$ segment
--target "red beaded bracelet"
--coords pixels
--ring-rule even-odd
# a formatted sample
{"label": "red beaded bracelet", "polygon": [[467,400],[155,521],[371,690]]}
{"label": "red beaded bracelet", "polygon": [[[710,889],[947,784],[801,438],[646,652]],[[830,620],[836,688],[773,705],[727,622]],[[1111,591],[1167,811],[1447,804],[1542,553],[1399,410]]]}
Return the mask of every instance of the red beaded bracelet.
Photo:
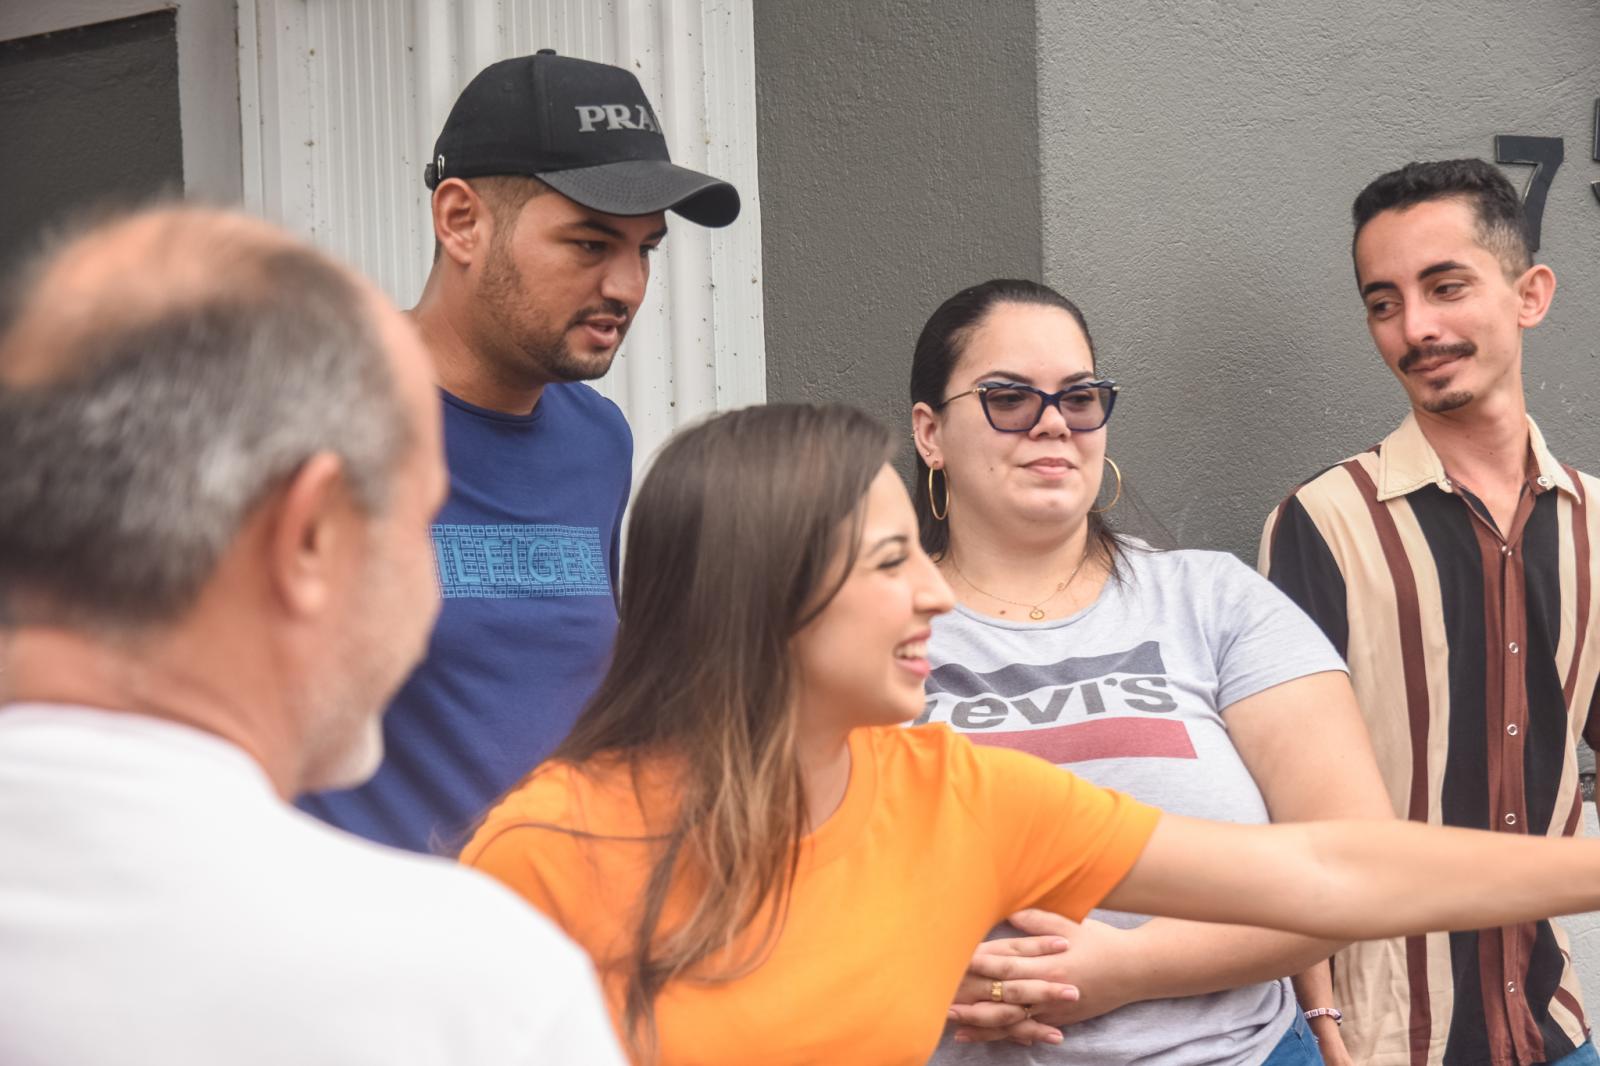
{"label": "red beaded bracelet", "polygon": [[1318,1017],[1326,1016],[1331,1018],[1337,1026],[1342,1024],[1342,1013],[1339,1009],[1331,1007],[1319,1007],[1304,1012],[1305,1019],[1309,1021]]}

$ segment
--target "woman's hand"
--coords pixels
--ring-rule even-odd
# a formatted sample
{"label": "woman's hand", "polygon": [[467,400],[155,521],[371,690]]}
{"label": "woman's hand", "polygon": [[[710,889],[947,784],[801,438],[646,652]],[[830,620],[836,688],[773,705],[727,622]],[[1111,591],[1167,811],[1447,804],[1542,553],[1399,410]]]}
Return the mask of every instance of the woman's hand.
{"label": "woman's hand", "polygon": [[[963,1043],[1007,1039],[1020,1044],[1060,1042],[1059,1027],[1100,1016],[1132,1000],[1119,991],[1116,960],[1130,945],[1128,932],[1097,922],[1075,923],[1059,915],[1040,910],[1025,910],[1012,916],[1010,922],[1029,936],[985,942],[978,947],[949,1016],[960,1024],[954,1038]],[[1007,1001],[1030,1005],[1032,1011],[992,1003],[993,982],[1000,981]],[[1028,998],[1042,992],[1041,998]]]}
{"label": "woman's hand", "polygon": [[[983,1042],[1007,1038],[1025,1047],[1037,1043],[1058,1044],[1062,1038],[1059,1030],[1031,1018],[1039,1004],[1066,1003],[1077,999],[1077,987],[1051,978],[1059,970],[1059,961],[1070,948],[1070,942],[1062,933],[1075,930],[1075,923],[1053,916],[1059,924],[1046,931],[1023,937],[985,941],[977,946],[968,973],[962,980],[948,1015],[950,1020],[959,1023],[954,1038],[958,1043]],[[993,996],[997,981],[1002,994],[1000,1002]]]}

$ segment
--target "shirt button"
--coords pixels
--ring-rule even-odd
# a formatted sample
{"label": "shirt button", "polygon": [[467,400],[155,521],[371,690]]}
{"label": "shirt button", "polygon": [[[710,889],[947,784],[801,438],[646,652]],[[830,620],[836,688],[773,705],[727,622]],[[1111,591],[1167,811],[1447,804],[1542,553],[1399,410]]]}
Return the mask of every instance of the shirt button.
{"label": "shirt button", "polygon": [[1510,642],[1508,646],[1509,651],[1513,654],[1517,654],[1519,651],[1519,645],[1515,642]]}
{"label": "shirt button", "polygon": [[1501,550],[1503,555],[1509,557],[1513,554],[1513,549],[1508,545],[1504,545]]}
{"label": "shirt button", "polygon": [[1542,488],[1550,488],[1554,481],[1548,476],[1541,475],[1536,480],[1537,484]]}
{"label": "shirt button", "polygon": [[1508,735],[1515,736],[1519,734],[1519,728],[1516,723],[1511,723],[1506,726],[1506,731]]}
{"label": "shirt button", "polygon": [[1515,994],[1517,990],[1516,982],[1512,981],[1507,983],[1506,988],[1508,993]]}
{"label": "shirt button", "polygon": [[1517,815],[1509,812],[1504,815],[1505,824],[1509,826],[1514,826],[1517,822]]}

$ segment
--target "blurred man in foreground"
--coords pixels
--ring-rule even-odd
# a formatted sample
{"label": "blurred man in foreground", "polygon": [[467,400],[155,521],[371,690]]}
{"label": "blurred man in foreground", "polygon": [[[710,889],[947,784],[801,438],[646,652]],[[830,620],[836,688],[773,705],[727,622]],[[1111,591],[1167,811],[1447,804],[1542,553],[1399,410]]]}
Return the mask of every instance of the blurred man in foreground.
{"label": "blurred man in foreground", "polygon": [[323,826],[286,803],[302,791],[361,782],[381,759],[380,710],[422,652],[438,604],[428,527],[445,491],[437,408],[425,353],[411,326],[367,283],[265,224],[219,212],[169,207],[112,221],[66,245],[16,279],[0,315],[0,854],[0,1060],[12,1066],[52,1063],[505,1063],[618,1061],[587,962],[539,918],[495,886],[451,865],[384,849]]}

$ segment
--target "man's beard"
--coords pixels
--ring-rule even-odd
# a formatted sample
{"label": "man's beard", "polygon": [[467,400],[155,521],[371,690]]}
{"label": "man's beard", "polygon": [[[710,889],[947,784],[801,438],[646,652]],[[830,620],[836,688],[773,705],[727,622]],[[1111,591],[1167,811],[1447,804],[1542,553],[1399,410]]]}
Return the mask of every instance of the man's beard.
{"label": "man's beard", "polygon": [[1421,401],[1422,409],[1435,414],[1444,413],[1461,408],[1471,403],[1475,398],[1475,394],[1467,390],[1459,390]]}
{"label": "man's beard", "polygon": [[[1468,359],[1477,355],[1477,346],[1469,340],[1452,344],[1419,346],[1411,346],[1398,362],[1397,367],[1403,373],[1407,373],[1421,361],[1440,357]],[[1470,404],[1476,396],[1469,390],[1455,390],[1418,400],[1423,409],[1431,413],[1445,413]]]}
{"label": "man's beard", "polygon": [[[586,381],[601,378],[608,372],[624,338],[629,324],[627,306],[615,301],[607,301],[601,306],[584,309],[571,319],[561,333],[554,336],[524,337],[521,344],[524,354],[537,361],[552,378],[565,381]],[[617,326],[617,341],[608,351],[583,357],[574,353],[567,338],[568,332],[594,316],[614,317],[624,320]]]}
{"label": "man's beard", "polygon": [[[527,290],[520,270],[502,247],[492,247],[476,297],[503,328],[513,349],[546,381],[594,381],[607,373],[631,322],[628,307],[617,301],[603,301],[601,305],[581,310],[560,329],[554,331],[528,322],[519,314],[527,300]],[[604,353],[583,357],[574,352],[568,340],[569,331],[595,316],[609,316],[623,320],[617,331],[617,343]]]}

